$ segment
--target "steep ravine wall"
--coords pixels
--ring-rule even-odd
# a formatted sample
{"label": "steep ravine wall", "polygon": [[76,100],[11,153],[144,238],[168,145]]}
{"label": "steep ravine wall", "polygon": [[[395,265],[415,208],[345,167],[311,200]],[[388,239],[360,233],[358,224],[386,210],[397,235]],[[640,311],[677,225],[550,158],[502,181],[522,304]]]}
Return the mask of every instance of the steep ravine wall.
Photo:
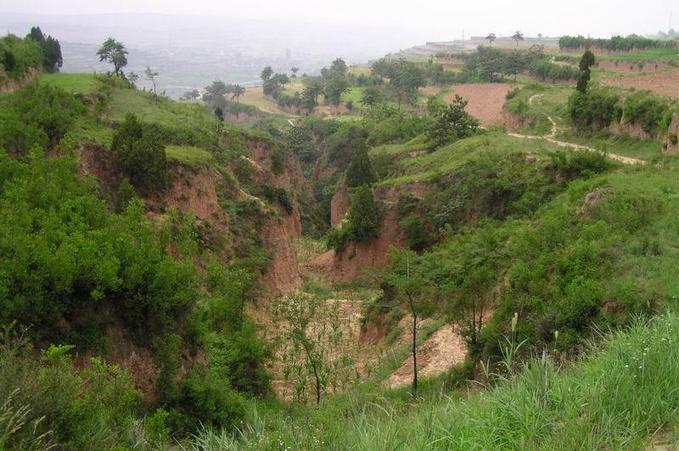
{"label": "steep ravine wall", "polygon": [[[308,263],[308,269],[331,281],[338,282],[347,282],[362,278],[366,275],[366,270],[384,268],[388,263],[388,252],[393,247],[402,247],[405,242],[405,236],[399,225],[400,219],[398,205],[399,198],[406,195],[418,199],[423,198],[430,186],[425,183],[416,183],[407,185],[378,187],[374,192],[375,199],[381,206],[382,216],[377,236],[365,242],[351,242],[341,251],[330,250]],[[348,198],[348,193],[341,193],[344,188],[340,187],[337,192],[338,198],[342,199],[342,204],[338,201],[334,202],[337,209],[335,213],[336,217],[343,217],[349,205]]]}
{"label": "steep ravine wall", "polygon": [[[301,234],[300,208],[296,193],[304,189],[305,181],[298,163],[291,157],[285,164],[282,172],[269,178],[264,175],[266,183],[283,188],[289,188],[293,195],[293,210],[290,215],[280,207],[277,214],[271,213],[261,225],[258,233],[270,257],[270,262],[261,279],[267,294],[278,295],[290,292],[299,288],[302,282],[294,246],[294,239]],[[227,214],[220,205],[218,190],[228,183],[219,171],[209,168],[195,168],[179,164],[170,164],[171,180],[170,187],[160,195],[149,196],[144,199],[149,209],[149,217],[155,216],[157,211],[162,211],[167,207],[172,207],[183,213],[191,213],[200,221],[208,222],[214,231],[232,236],[230,229],[232,225]],[[110,151],[91,144],[84,144],[79,148],[80,160],[80,170],[82,174],[96,177],[102,190],[109,193],[115,192],[121,180],[113,164]],[[270,167],[271,161],[265,149],[253,146],[253,158],[258,158],[265,169]],[[252,199],[252,197],[235,186],[221,191],[229,191],[235,200]],[[224,256],[230,254],[226,248]],[[230,241],[227,246],[235,244]]]}

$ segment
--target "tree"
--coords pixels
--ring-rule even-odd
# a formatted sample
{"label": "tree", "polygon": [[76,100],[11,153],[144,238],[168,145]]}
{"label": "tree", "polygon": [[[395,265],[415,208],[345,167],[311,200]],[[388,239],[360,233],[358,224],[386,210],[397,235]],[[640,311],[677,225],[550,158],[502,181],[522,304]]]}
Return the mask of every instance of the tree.
{"label": "tree", "polygon": [[128,64],[127,57],[128,52],[123,44],[113,38],[108,38],[101,46],[97,52],[101,62],[107,62],[114,65],[114,72],[116,76],[120,76],[122,73],[122,68]]}
{"label": "tree", "polygon": [[36,42],[40,45],[42,52],[42,63],[45,70],[49,72],[57,72],[63,66],[63,59],[59,41],[49,35],[45,36],[39,27],[32,27],[30,32],[27,36],[27,38]]}
{"label": "tree", "polygon": [[448,301],[445,308],[451,321],[459,326],[468,343],[471,353],[479,352],[478,346],[480,334],[484,321],[484,317],[494,301],[495,290],[499,277],[501,264],[504,253],[504,239],[494,226],[481,226],[477,231],[461,234],[456,237],[454,246],[446,247],[447,254],[430,260],[443,270],[443,285],[438,288]]}
{"label": "tree", "polygon": [[338,58],[332,62],[331,65],[330,69],[332,72],[336,72],[344,75],[348,71],[348,67],[345,61],[341,58]]}
{"label": "tree", "polygon": [[232,95],[232,99],[235,99],[237,103],[239,102],[239,98],[243,95],[245,94],[246,90],[243,86],[237,84],[232,86],[230,91]]}
{"label": "tree", "polygon": [[375,201],[371,188],[365,184],[357,187],[351,198],[351,204],[347,215],[349,226],[349,237],[356,241],[365,241],[376,236],[379,229],[380,217],[379,205]]}
{"label": "tree", "polygon": [[519,42],[524,40],[524,36],[522,32],[517,30],[512,37],[512,38],[515,42],[517,47],[518,47]]}
{"label": "tree", "polygon": [[493,43],[497,38],[495,34],[496,33],[489,33],[485,38],[489,43],[489,44],[491,47]]}
{"label": "tree", "polygon": [[318,97],[323,91],[323,84],[321,80],[317,77],[306,77],[304,80],[304,87],[302,93],[302,107],[306,109],[310,114],[314,109],[318,104]]}
{"label": "tree", "polygon": [[292,66],[291,71],[293,75],[293,77],[296,77],[299,70],[299,68],[297,67],[293,67]]}
{"label": "tree", "polygon": [[432,297],[428,291],[428,283],[417,255],[414,251],[406,249],[398,250],[393,249],[389,255],[390,266],[383,277],[385,283],[392,288],[407,311],[411,316],[411,352],[413,363],[413,374],[412,387],[413,395],[417,394],[418,382],[417,345],[417,335],[419,322],[425,317],[429,315],[433,309]]}
{"label": "tree", "polygon": [[339,71],[331,71],[325,80],[324,94],[327,101],[331,104],[337,106],[340,104],[342,95],[348,88],[349,84],[344,73]]}
{"label": "tree", "polygon": [[162,143],[162,139],[156,129],[142,124],[133,113],[129,113],[114,135],[111,147],[115,164],[122,173],[127,176],[134,187],[143,192],[149,193],[155,190],[163,189],[167,186],[168,180],[167,163],[165,151],[165,147]]}
{"label": "tree", "polygon": [[200,93],[196,88],[192,90],[187,91],[182,95],[182,99],[187,100],[194,100],[200,97]]}
{"label": "tree", "polygon": [[262,71],[260,77],[264,82],[268,81],[272,76],[274,72],[271,66],[266,66]]}
{"label": "tree", "polygon": [[577,80],[577,84],[576,88],[578,92],[585,93],[591,77],[591,68],[595,63],[595,57],[593,53],[589,49],[584,52],[579,64],[580,73]]}
{"label": "tree", "polygon": [[371,107],[383,101],[383,97],[382,93],[379,88],[373,86],[369,86],[364,89],[361,99],[361,101],[365,106]]}
{"label": "tree", "polygon": [[426,133],[433,148],[435,149],[441,146],[466,137],[472,136],[477,133],[479,126],[479,121],[467,113],[465,109],[468,102],[456,94],[454,101],[446,107],[438,110],[435,114],[434,120]]}
{"label": "tree", "polygon": [[367,150],[367,146],[361,146],[354,149],[351,160],[346,171],[346,182],[348,187],[352,188],[367,184],[372,184],[375,180],[375,175]]}
{"label": "tree", "polygon": [[323,393],[331,387],[338,388],[351,377],[351,361],[342,345],[345,331],[339,316],[337,302],[329,301],[307,293],[298,293],[272,302],[271,313],[282,332],[280,336],[283,355],[284,374],[287,380],[292,377],[295,382],[295,398],[305,401],[309,385],[313,384],[315,402],[319,404]]}
{"label": "tree", "polygon": [[148,66],[146,66],[146,68],[144,72],[145,78],[151,82],[153,87],[154,98],[158,99],[157,98],[156,81],[156,77],[160,74],[156,71],[154,71]]}

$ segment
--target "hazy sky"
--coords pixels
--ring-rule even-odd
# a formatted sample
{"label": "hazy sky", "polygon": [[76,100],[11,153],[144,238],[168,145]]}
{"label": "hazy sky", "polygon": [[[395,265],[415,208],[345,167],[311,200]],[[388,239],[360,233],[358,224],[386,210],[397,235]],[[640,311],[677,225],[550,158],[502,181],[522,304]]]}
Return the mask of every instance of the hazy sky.
{"label": "hazy sky", "polygon": [[679,23],[679,0],[580,0],[560,1],[526,0],[505,1],[499,0],[469,1],[439,0],[201,0],[0,0],[0,13],[73,14],[116,13],[149,13],[182,14],[235,17],[239,18],[328,22],[336,24],[368,25],[405,27],[418,31],[432,39],[451,39],[459,37],[464,29],[467,34],[482,34],[492,31],[498,34],[507,34],[519,29],[530,36],[539,33],[554,35],[582,33],[605,37],[615,33],[651,33],[668,28],[672,9]]}

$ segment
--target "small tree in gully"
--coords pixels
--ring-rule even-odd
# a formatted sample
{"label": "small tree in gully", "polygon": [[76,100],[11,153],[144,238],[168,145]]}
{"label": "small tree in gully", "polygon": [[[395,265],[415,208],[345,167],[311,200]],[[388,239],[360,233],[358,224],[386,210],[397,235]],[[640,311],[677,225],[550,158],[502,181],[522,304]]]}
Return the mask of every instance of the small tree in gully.
{"label": "small tree in gully", "polygon": [[282,331],[279,344],[282,355],[283,369],[286,380],[293,379],[296,399],[307,402],[308,391],[312,388],[316,405],[320,403],[322,395],[330,388],[337,389],[349,381],[353,375],[351,358],[342,346],[342,340],[346,330],[340,318],[337,302],[323,299],[308,293],[299,293],[273,301],[271,307],[272,316]]}
{"label": "small tree in gully", "polygon": [[411,331],[412,335],[411,348],[413,367],[412,394],[416,396],[418,385],[417,349],[417,336],[419,322],[432,313],[433,307],[432,297],[428,287],[429,287],[417,254],[411,250],[405,249],[400,250],[392,249],[389,256],[390,267],[384,274],[384,281],[388,286],[393,287],[395,293],[398,297],[402,308],[411,315]]}

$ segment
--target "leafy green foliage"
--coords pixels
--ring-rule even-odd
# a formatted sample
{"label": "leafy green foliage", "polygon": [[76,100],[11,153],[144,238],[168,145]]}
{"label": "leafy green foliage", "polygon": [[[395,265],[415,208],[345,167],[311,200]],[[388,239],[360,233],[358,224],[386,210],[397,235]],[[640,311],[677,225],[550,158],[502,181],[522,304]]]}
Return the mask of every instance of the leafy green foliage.
{"label": "leafy green foliage", "polygon": [[572,123],[578,130],[591,132],[605,128],[618,121],[622,116],[622,108],[620,104],[620,96],[610,88],[596,87],[588,90],[584,93],[577,91],[569,98],[568,105],[568,113]]}
{"label": "leafy green foliage", "polygon": [[378,232],[381,216],[379,206],[375,200],[369,185],[362,185],[353,191],[351,199],[351,205],[347,215],[347,220],[341,224],[340,229],[333,229],[328,232],[327,243],[328,247],[333,247],[338,250],[343,248],[350,240],[357,241],[366,241],[374,237]]}
{"label": "leafy green foliage", "polygon": [[389,60],[384,58],[373,63],[372,70],[375,75],[389,79],[388,89],[392,96],[396,98],[399,103],[413,104],[418,96],[418,89],[426,84],[424,73],[420,67],[414,63],[402,59],[396,60]]}
{"label": "leafy green foliage", "polygon": [[75,370],[69,353],[72,346],[51,346],[42,351],[42,359],[36,359],[21,331],[4,326],[0,347],[0,398],[3,403],[11,401],[21,418],[10,430],[3,428],[4,416],[0,423],[0,444],[9,449],[42,449],[56,445],[66,448],[77,449],[110,448],[127,442],[126,434],[133,422],[139,406],[140,394],[133,386],[128,374],[120,368],[99,358],[91,359],[87,367],[80,371]]}
{"label": "leafy green foliage", "polygon": [[34,146],[47,150],[56,145],[66,134],[78,116],[84,113],[85,108],[83,103],[60,89],[45,85],[33,83],[0,100],[0,147],[18,156],[24,156]]}
{"label": "leafy green foliage", "polygon": [[440,108],[433,112],[435,119],[427,131],[427,135],[434,149],[453,142],[459,139],[470,137],[477,133],[479,126],[479,121],[467,113],[465,109],[468,102],[457,95],[452,103],[446,107]]}
{"label": "leafy green foliage", "polygon": [[353,150],[353,153],[345,174],[346,185],[350,188],[357,187],[366,184],[370,185],[371,183],[375,181],[375,176],[370,159],[368,155],[366,147],[359,147]]}
{"label": "leafy green foliage", "polygon": [[133,332],[149,337],[177,324],[193,304],[194,275],[190,268],[165,255],[156,238],[152,228],[143,217],[141,205],[135,204],[122,216],[109,214],[106,204],[95,195],[93,186],[79,180],[75,163],[69,158],[44,159],[35,155],[31,163],[19,163],[2,156],[2,166],[6,168],[0,180],[2,191],[0,197],[0,227],[3,231],[0,247],[3,275],[0,279],[0,292],[9,302],[3,303],[0,318],[5,322],[15,318],[24,324],[34,324],[36,333],[53,338],[66,338],[75,343],[82,343],[86,329],[53,327],[61,321],[71,319],[78,312],[94,311],[107,307],[118,313]]}
{"label": "leafy green foliage", "polygon": [[158,130],[142,124],[135,115],[129,113],[125,120],[113,137],[112,149],[115,163],[136,188],[147,193],[164,189],[168,183],[167,161],[164,147]]}

